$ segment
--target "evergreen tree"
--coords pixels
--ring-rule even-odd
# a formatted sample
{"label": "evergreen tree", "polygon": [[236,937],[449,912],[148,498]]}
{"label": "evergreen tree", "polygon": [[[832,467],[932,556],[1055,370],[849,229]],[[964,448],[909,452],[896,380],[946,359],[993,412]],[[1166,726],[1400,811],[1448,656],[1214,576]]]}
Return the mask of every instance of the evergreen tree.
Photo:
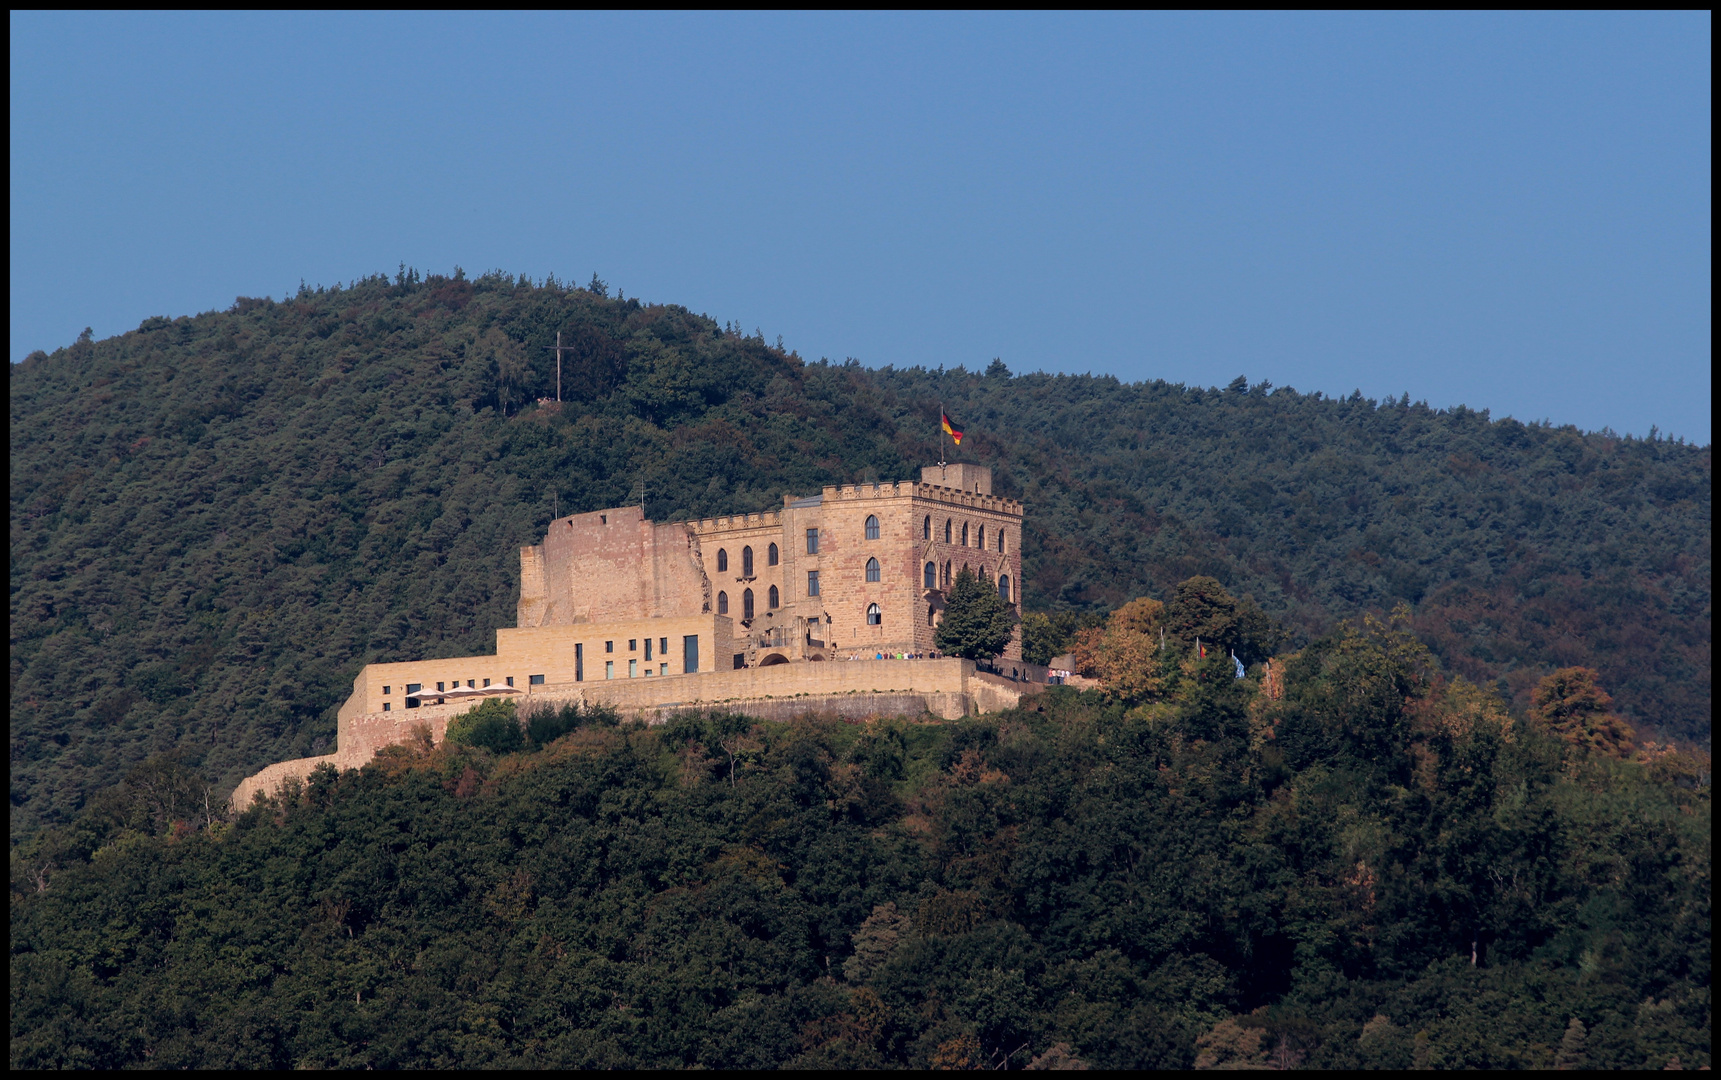
{"label": "evergreen tree", "polygon": [[1001,653],[1008,644],[1018,620],[1013,610],[984,579],[965,568],[958,573],[948,598],[944,616],[935,632],[934,639],[939,649],[948,654],[974,660],[990,659]]}
{"label": "evergreen tree", "polygon": [[1573,1017],[1569,1022],[1554,1059],[1554,1068],[1558,1070],[1579,1070],[1584,1068],[1585,1048],[1587,1041],[1587,1029],[1580,1019]]}

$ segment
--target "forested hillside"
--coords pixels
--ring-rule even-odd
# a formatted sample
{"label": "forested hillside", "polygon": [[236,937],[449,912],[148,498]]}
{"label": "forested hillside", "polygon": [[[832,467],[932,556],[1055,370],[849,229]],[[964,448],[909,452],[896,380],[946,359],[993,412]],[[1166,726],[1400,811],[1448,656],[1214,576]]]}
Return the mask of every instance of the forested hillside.
{"label": "forested hillside", "polygon": [[[151,321],[114,340],[80,342],[13,367],[11,383],[11,786],[13,839],[61,822],[151,754],[173,751],[220,795],[261,764],[315,752],[333,740],[335,710],[363,662],[488,650],[493,628],[512,622],[519,545],[534,541],[552,514],[637,500],[659,519],[779,506],[781,495],[857,479],[911,477],[935,454],[939,403],[969,429],[963,453],[995,467],[999,488],[1027,501],[1026,606],[1099,611],[1202,572],[1253,598],[1305,641],[1359,610],[1411,601],[1418,631],[1449,670],[1501,688],[1520,709],[1531,684],[1555,666],[1590,665],[1639,729],[1708,742],[1710,698],[1710,448],[1490,420],[1485,413],[1305,395],[1237,380],[1223,392],[1092,377],[885,369],[812,362],[683,309],[497,274],[471,280],[404,273],[276,301],[242,299],[226,312]],[[554,394],[556,333],[568,344],[560,408],[535,403]]]}
{"label": "forested hillside", "polygon": [[442,743],[392,746],[362,771],[314,773],[307,785],[228,820],[197,803],[198,776],[159,758],[92,804],[70,829],[41,832],[12,857],[10,1061],[13,1068],[948,1067],[1696,1068],[1711,1064],[1710,806],[1706,759],[1659,752],[1624,762],[1561,727],[1508,717],[1489,691],[1441,674],[1407,628],[1365,620],[1305,646],[1268,685],[1236,678],[1228,655],[1169,666],[1147,702],[1055,687],[1017,711],[955,723],[758,723],[718,714],[647,729],[602,712],[534,716],[523,737],[510,705]]}

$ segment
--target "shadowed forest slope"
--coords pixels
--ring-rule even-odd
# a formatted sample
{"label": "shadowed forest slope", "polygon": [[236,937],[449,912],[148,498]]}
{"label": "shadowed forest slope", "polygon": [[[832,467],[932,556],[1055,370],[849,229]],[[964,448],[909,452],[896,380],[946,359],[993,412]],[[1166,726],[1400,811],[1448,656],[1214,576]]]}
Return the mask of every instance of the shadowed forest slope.
{"label": "shadowed forest slope", "polygon": [[[1449,668],[1506,690],[1519,705],[1532,682],[1557,665],[1595,666],[1633,723],[1707,743],[1709,727],[1710,448],[1490,420],[1486,413],[1300,394],[1236,381],[1223,392],[1091,377],[880,369],[812,362],[683,309],[495,274],[472,280],[402,273],[277,301],[241,299],[227,312],[146,321],[136,332],[29,357],[11,377],[11,734],[13,837],[62,821],[148,755],[172,750],[220,789],[268,762],[315,752],[333,742],[334,712],[362,663],[490,650],[493,627],[512,624],[519,545],[535,541],[551,515],[638,500],[658,519],[766,508],[827,483],[912,477],[934,453],[939,402],[971,432],[962,454],[994,466],[1001,491],[1027,501],[1026,606],[1099,610],[1207,572],[1306,636],[1358,610],[1412,601],[1419,631]],[[555,334],[566,343],[561,407],[535,403],[555,393]]]}
{"label": "shadowed forest slope", "polygon": [[602,709],[533,714],[523,733],[512,704],[493,703],[488,734],[390,747],[360,771],[327,770],[239,814],[181,820],[161,796],[190,771],[159,760],[93,802],[68,829],[46,829],[13,850],[10,1061],[14,1068],[978,1068],[1089,1064],[1101,1068],[1701,1068],[1710,1065],[1710,804],[1706,757],[1665,753],[1625,762],[1506,715],[1490,691],[1438,673],[1406,630],[1368,618],[1302,648],[1273,691],[1217,654],[1169,672],[1162,700],[1142,707],[1058,686],[1009,712],[951,723],[754,720],[720,713],[647,728]]}

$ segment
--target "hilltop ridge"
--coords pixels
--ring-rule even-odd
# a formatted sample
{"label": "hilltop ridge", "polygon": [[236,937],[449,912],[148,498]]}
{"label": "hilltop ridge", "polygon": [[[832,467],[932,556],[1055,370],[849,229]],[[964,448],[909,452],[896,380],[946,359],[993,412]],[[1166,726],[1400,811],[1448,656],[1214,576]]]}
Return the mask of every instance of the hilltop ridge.
{"label": "hilltop ridge", "polygon": [[[1706,743],[1709,729],[1710,448],[1492,420],[1484,411],[1307,395],[1236,379],[1224,391],[1094,377],[817,363],[678,307],[494,274],[472,280],[401,273],[276,301],[241,299],[225,312],[146,320],[135,332],[34,355],[11,371],[13,838],[61,821],[147,756],[173,751],[217,784],[326,747],[353,673],[366,662],[473,652],[513,616],[517,552],[556,514],[644,499],[655,520],[773,507],[785,491],[910,474],[934,442],[939,401],[969,429],[963,451],[993,467],[999,491],[1032,508],[1022,550],[1026,608],[1098,611],[1204,572],[1307,637],[1358,611],[1412,603],[1417,631],[1451,670],[1500,687],[1515,703],[1554,665],[1595,666],[1633,724]],[[562,403],[539,404],[554,393],[556,332],[563,332]]]}

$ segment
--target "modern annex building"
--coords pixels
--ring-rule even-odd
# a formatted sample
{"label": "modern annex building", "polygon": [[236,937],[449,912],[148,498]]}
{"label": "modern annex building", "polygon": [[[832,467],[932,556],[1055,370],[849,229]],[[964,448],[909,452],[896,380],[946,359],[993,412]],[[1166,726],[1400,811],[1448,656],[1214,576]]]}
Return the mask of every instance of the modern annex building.
{"label": "modern annex building", "polygon": [[833,486],[807,498],[785,497],[782,510],[667,524],[649,521],[636,506],[555,518],[540,544],[522,549],[517,627],[498,629],[495,655],[372,664],[361,670],[339,716],[336,754],[275,764],[243,782],[233,796],[237,804],[325,763],[348,769],[362,765],[382,746],[400,742],[420,723],[439,739],[448,719],[486,697],[517,696],[524,707],[568,701],[605,702],[634,714],[723,703],[766,714],[792,707],[854,715],[929,711],[947,716],[1010,705],[1044,679],[1021,662],[1019,633],[999,660],[1000,674],[979,673],[971,662],[938,657],[933,638],[947,590],[964,567],[983,577],[1020,610],[1022,504],[993,495],[989,468],[968,464],[927,466],[920,481]]}

